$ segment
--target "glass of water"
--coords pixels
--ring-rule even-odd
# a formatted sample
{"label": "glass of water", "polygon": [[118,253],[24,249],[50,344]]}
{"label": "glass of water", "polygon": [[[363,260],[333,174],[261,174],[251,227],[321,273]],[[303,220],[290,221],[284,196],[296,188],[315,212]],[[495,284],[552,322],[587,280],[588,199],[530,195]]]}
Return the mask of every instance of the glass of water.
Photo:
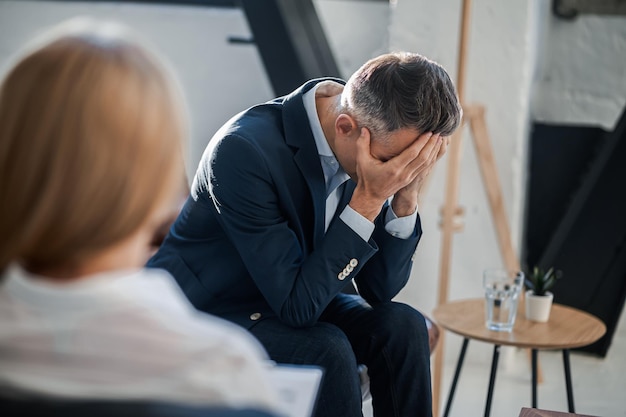
{"label": "glass of water", "polygon": [[498,331],[512,331],[515,321],[520,293],[521,295],[524,279],[524,274],[520,271],[510,271],[503,269],[486,269],[483,275],[483,284],[485,296],[486,325],[489,330]]}

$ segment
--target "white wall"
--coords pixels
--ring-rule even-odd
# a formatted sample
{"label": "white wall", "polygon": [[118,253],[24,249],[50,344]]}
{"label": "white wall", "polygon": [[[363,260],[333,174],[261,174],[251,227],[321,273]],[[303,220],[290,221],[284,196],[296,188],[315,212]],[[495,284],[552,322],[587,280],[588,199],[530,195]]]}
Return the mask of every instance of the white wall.
{"label": "white wall", "polygon": [[347,78],[366,61],[374,57],[389,51],[389,26],[391,11],[389,4],[384,2],[368,1],[360,2],[352,0],[314,0],[315,6],[338,64],[343,77]]}
{"label": "white wall", "polygon": [[608,130],[613,129],[626,103],[626,16],[610,16],[582,15],[572,21],[559,19],[550,14],[543,24],[545,28],[545,41],[541,46],[541,64],[538,69],[532,106],[533,118],[540,122],[598,126]]}
{"label": "white wall", "polygon": [[212,135],[231,116],[249,106],[272,98],[273,94],[255,45],[232,45],[227,43],[227,37],[233,35],[244,37],[251,36],[245,18],[241,10],[215,8],[180,6],[124,4],[119,3],[53,2],[21,1],[0,1],[0,67],[5,67],[9,56],[13,55],[18,48],[41,30],[71,17],[81,15],[123,22],[141,34],[168,60],[173,67],[182,85],[190,109],[192,125],[192,135],[188,155],[187,174],[191,177],[194,173],[205,146]]}

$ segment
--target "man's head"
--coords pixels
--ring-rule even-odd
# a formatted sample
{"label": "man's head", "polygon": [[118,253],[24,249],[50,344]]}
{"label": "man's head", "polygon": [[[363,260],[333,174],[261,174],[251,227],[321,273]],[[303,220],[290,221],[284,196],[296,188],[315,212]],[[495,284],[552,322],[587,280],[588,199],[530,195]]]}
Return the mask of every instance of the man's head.
{"label": "man's head", "polygon": [[371,137],[371,154],[378,159],[385,161],[399,154],[417,139],[423,133],[430,132],[445,137],[450,136],[461,123],[462,110],[453,84],[448,74],[442,66],[416,53],[399,52],[381,55],[368,61],[350,77],[340,97],[340,102],[335,114],[335,134],[333,148],[342,166],[354,178],[356,164],[354,152],[354,143],[363,127],[369,130]]}
{"label": "man's head", "polygon": [[381,55],[367,62],[352,75],[345,86],[341,99],[342,110],[352,116],[360,127],[365,127],[369,129],[374,140],[385,139],[396,130],[406,128],[414,129],[419,133],[430,132],[444,136],[450,136],[460,124],[462,112],[454,86],[448,74],[442,66],[416,53],[401,52]]}

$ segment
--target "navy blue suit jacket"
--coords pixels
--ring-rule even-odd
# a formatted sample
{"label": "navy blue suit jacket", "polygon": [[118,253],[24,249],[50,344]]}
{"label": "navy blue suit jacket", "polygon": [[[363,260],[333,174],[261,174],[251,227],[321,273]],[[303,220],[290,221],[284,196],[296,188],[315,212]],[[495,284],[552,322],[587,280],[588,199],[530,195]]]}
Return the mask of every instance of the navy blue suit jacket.
{"label": "navy blue suit jacket", "polygon": [[[286,324],[296,327],[308,326],[315,323],[329,303],[354,277],[360,294],[371,304],[393,298],[407,282],[412,264],[412,257],[421,234],[419,216],[413,235],[408,239],[399,239],[386,232],[383,222],[386,206],[376,220],[373,235],[367,243],[340,219],[339,215],[348,203],[356,184],[350,179],[346,185],[335,216],[325,234],[324,225],[326,192],[323,171],[301,96],[324,78],[308,82],[289,95],[251,108],[235,116],[216,133],[206,149],[193,182],[191,194],[159,250],[149,262],[149,266],[165,268],[173,275],[193,304],[199,309],[222,317],[249,328],[260,319],[276,316]],[[342,280],[340,274],[351,261],[357,266]]]}

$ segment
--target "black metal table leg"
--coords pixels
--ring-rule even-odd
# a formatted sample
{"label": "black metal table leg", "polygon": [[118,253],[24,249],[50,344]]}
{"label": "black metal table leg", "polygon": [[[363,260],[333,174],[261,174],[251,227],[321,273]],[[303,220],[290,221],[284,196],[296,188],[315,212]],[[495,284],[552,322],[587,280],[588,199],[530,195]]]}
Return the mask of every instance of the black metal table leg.
{"label": "black metal table leg", "polygon": [[448,417],[456,387],[462,366],[467,347],[469,342],[469,338],[464,338],[462,346],[456,368],[449,394],[446,405],[444,413],[444,417]]}
{"label": "black metal table leg", "polygon": [[571,413],[575,413],[575,412],[572,383],[571,374],[569,355],[569,349],[563,349],[563,359],[565,374],[568,404],[568,411]]}
{"label": "black metal table leg", "polygon": [[494,345],[494,350],[493,354],[491,372],[488,391],[486,404],[485,409],[484,417],[489,417],[490,413],[491,405],[492,400],[496,374],[496,373],[501,345]]}
{"label": "black metal table leg", "polygon": [[532,408],[537,408],[537,369],[538,349],[531,349],[532,372],[532,392],[531,390],[532,398]]}

